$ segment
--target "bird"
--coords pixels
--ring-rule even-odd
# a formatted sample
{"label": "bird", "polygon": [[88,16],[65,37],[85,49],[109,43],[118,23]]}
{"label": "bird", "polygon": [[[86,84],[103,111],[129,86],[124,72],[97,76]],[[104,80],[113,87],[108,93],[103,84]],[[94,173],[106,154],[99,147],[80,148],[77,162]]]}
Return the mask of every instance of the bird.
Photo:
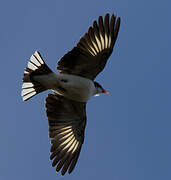
{"label": "bird", "polygon": [[85,33],[74,48],[63,56],[58,62],[57,67],[58,73],[53,72],[48,66],[39,52],[37,51],[30,57],[28,64],[24,71],[21,95],[24,102],[25,101],[42,92],[48,90],[54,91],[48,95],[45,101],[46,112],[49,126],[49,136],[51,145],[50,152],[50,160],[52,160],[52,166],[57,168],[55,169],[63,175],[67,172],[70,174],[75,168],[84,140],[84,135],[87,117],[86,116],[86,105],[89,99],[93,96],[97,96],[102,93],[109,94],[98,82],[94,81],[96,77],[104,68],[113,50],[118,34],[120,27],[121,18],[113,14],[106,13],[105,17],[99,16],[97,21],[93,20],[93,25],[89,27],[88,32]]}

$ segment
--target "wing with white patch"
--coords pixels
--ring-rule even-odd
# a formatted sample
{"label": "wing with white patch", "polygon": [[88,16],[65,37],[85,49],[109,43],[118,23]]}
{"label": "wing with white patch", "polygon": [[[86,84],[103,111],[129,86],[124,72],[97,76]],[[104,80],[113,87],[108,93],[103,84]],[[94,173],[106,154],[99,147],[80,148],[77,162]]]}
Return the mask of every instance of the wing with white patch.
{"label": "wing with white patch", "polygon": [[67,99],[62,96],[55,94],[49,94],[47,98],[46,99],[46,112],[48,117],[49,125],[49,136],[51,139],[51,154],[50,159],[53,160],[52,165],[53,167],[56,166],[56,170],[57,172],[61,170],[61,174],[64,175],[68,169],[68,173],[72,172],[75,166],[78,159],[82,144],[83,144],[84,138],[84,133],[86,122],[86,113],[85,111],[86,103],[83,103],[74,101]]}
{"label": "wing with white patch", "polygon": [[71,74],[82,76],[93,80],[104,68],[107,61],[113,50],[114,45],[116,41],[118,35],[120,24],[120,17],[116,19],[116,16],[112,15],[110,19],[109,14],[106,14],[104,21],[101,15],[98,20],[98,22],[94,20],[93,26],[89,28],[88,32],[82,37],[76,47],[75,47],[69,52],[61,58],[61,59],[58,63],[57,69],[61,70],[62,73],[66,73]]}

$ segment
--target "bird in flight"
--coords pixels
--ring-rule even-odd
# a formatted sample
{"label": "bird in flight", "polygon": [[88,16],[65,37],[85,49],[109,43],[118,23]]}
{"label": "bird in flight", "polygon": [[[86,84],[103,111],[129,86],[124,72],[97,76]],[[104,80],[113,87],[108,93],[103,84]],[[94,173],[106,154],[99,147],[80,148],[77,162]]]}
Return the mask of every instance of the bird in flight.
{"label": "bird in flight", "polygon": [[58,63],[57,68],[60,72],[56,74],[47,66],[39,52],[37,51],[32,55],[24,72],[22,90],[21,95],[24,101],[26,101],[37,94],[50,89],[54,92],[46,97],[46,109],[49,125],[49,136],[51,140],[50,158],[52,160],[52,166],[56,168],[56,172],[60,171],[63,176],[68,170],[68,174],[72,172],[77,162],[84,139],[84,134],[86,123],[86,102],[92,97],[102,93],[109,94],[98,82],[94,81],[96,77],[104,68],[108,59],[111,54],[118,35],[120,24],[120,17],[116,18],[114,14],[111,16],[107,13],[104,18],[99,15],[98,22],[94,21],[92,25],[74,48],[62,57]]}

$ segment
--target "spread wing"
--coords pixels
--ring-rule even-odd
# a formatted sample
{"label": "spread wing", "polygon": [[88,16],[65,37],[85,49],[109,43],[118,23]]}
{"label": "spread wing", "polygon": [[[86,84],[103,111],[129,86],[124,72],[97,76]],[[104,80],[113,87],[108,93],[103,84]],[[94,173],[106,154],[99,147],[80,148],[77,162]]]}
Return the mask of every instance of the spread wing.
{"label": "spread wing", "polygon": [[86,103],[83,103],[74,101],[67,99],[62,96],[55,94],[49,94],[47,98],[46,99],[46,112],[48,117],[49,125],[49,136],[51,139],[51,154],[50,159],[53,160],[52,165],[53,167],[56,166],[56,170],[57,172],[61,170],[61,174],[64,175],[68,169],[69,174],[70,173],[72,172],[77,162],[84,139],[84,133],[86,122],[86,113],[85,109],[86,107]]}
{"label": "spread wing", "polygon": [[61,70],[61,73],[65,73],[77,75],[87,78],[91,79],[93,80],[104,68],[107,61],[113,50],[114,45],[119,31],[120,23],[120,17],[116,19],[116,16],[112,15],[110,19],[109,14],[106,14],[104,20],[103,20],[102,16],[99,17],[98,22],[94,20],[93,26],[89,28],[88,32],[82,37],[76,47],[74,47],[71,51],[64,55],[58,63],[57,69]]}

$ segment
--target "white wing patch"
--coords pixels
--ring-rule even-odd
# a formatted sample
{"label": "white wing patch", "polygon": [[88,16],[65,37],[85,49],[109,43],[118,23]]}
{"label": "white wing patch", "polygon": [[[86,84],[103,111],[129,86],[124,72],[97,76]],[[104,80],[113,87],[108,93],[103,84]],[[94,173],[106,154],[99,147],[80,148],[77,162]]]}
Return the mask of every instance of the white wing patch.
{"label": "white wing patch", "polygon": [[[79,142],[77,140],[75,145],[74,143],[72,146],[72,150],[73,148],[72,153],[74,153],[75,152],[79,144]],[[75,146],[75,147],[74,148],[74,146]]]}
{"label": "white wing patch", "polygon": [[66,151],[69,152],[74,153],[78,146],[79,142],[75,137],[74,133],[72,129],[72,126],[69,126],[65,127],[59,130],[64,130],[64,131],[59,133],[57,136],[63,135],[65,136],[63,136],[58,140],[63,142],[59,145],[61,146],[64,146],[62,150],[64,150],[68,148],[70,148]]}
{"label": "white wing patch", "polygon": [[100,41],[95,34],[95,38],[97,42],[98,48],[99,46],[100,51],[102,51],[102,47]]}
{"label": "white wing patch", "polygon": [[109,35],[108,39],[109,37],[108,42],[108,48],[110,48],[111,44],[111,36]]}
{"label": "white wing patch", "polygon": [[98,53],[99,51],[99,50],[97,46],[94,42],[95,41],[92,41],[93,45],[95,48]]}
{"label": "white wing patch", "polygon": [[[71,146],[74,141],[74,138],[72,138],[69,143],[65,142],[62,144],[67,143],[65,147],[62,149],[64,150],[69,147]],[[66,139],[66,141],[67,141],[67,140]]]}
{"label": "white wing patch", "polygon": [[60,133],[59,135],[65,134],[69,132],[71,132],[71,128],[68,129]]}
{"label": "white wing patch", "polygon": [[97,21],[94,21],[93,27],[90,27],[90,28],[86,34],[80,39],[80,43],[78,43],[78,47],[85,50],[86,52],[88,51],[91,55],[95,56],[99,53],[106,49],[114,48],[113,47],[113,43],[110,43],[115,39],[112,39],[112,36],[114,36],[114,31],[112,30],[112,26],[113,26],[115,22],[115,18],[113,14],[109,23],[109,14],[107,14],[104,19],[104,22],[102,18],[103,17],[99,17],[99,21],[97,24]]}
{"label": "white wing patch", "polygon": [[88,44],[92,52],[91,54],[94,56],[97,54],[93,47],[89,44]]}
{"label": "white wing patch", "polygon": [[108,38],[106,32],[105,35],[105,48],[108,48]]}
{"label": "white wing patch", "polygon": [[74,133],[71,132],[61,138],[61,140],[66,138],[70,136],[70,135]]}
{"label": "white wing patch", "polygon": [[104,37],[103,36],[101,32],[99,32],[99,39],[95,33],[94,32],[94,36],[95,40],[94,40],[90,38],[90,40],[92,44],[91,46],[90,42],[86,41],[88,47],[86,48],[91,55],[95,56],[102,51],[106,49],[111,47],[111,37],[110,33],[108,36],[105,32]]}

